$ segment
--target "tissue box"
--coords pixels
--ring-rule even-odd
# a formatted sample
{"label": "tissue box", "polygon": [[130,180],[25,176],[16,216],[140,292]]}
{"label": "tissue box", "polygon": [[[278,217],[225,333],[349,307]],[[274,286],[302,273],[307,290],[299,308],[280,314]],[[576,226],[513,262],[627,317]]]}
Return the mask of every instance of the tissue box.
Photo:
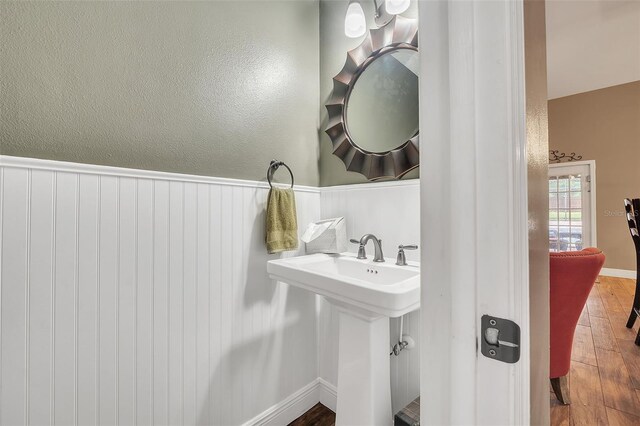
{"label": "tissue box", "polygon": [[344,217],[338,217],[324,220],[310,224],[300,239],[306,244],[306,251],[308,254],[317,253],[341,253],[347,251],[348,247],[345,222]]}

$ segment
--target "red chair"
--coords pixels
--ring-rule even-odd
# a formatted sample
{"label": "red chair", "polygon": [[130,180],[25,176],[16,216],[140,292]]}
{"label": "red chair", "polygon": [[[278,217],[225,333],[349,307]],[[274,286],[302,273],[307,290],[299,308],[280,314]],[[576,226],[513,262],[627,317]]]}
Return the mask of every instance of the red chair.
{"label": "red chair", "polygon": [[562,404],[570,404],[567,382],[567,374],[569,374],[573,339],[576,326],[587,299],[605,261],[605,255],[598,248],[587,248],[581,251],[550,253],[550,379],[555,395]]}

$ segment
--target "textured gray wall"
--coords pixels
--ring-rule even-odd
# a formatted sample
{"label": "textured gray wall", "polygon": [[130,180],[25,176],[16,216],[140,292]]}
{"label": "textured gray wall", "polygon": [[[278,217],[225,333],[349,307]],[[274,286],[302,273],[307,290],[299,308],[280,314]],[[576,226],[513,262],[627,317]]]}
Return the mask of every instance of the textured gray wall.
{"label": "textured gray wall", "polygon": [[255,180],[263,179],[270,159],[280,158],[292,166],[299,184],[317,185],[319,181],[317,148],[319,59],[318,1],[220,1],[206,2],[0,2],[0,150],[1,154]]}
{"label": "textured gray wall", "polygon": [[[320,186],[326,186],[368,182],[362,174],[347,171],[343,162],[337,157],[333,155],[331,140],[324,132],[327,121],[327,113],[324,105],[330,96],[333,86],[332,78],[342,69],[348,51],[355,48],[361,43],[365,36],[355,39],[348,38],[344,34],[344,19],[349,0],[320,0],[320,126],[318,130],[320,149]],[[361,2],[369,28],[375,28],[373,2]],[[412,1],[411,6],[402,16],[413,18],[417,18],[417,1]],[[404,179],[419,178],[419,168],[405,175]]]}

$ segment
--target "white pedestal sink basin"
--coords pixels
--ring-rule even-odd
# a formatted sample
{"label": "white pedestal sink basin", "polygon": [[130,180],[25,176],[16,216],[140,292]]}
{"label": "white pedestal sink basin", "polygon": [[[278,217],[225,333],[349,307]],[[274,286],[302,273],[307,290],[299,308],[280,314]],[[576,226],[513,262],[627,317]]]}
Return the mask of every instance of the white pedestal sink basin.
{"label": "white pedestal sink basin", "polygon": [[374,262],[370,259],[360,260],[353,254],[345,253],[340,255],[317,254],[269,261],[267,268],[271,278],[308,290],[325,297],[340,310],[338,393],[336,426],[387,426],[393,424],[390,389],[390,353],[389,317],[398,317],[419,308],[420,298],[420,278],[419,265],[414,263],[404,266],[397,266],[392,258],[383,263]]}

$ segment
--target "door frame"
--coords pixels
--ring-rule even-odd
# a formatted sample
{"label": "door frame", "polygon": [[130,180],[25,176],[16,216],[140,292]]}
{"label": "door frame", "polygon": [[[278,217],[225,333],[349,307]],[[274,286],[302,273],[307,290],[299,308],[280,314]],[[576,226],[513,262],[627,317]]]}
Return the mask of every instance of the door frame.
{"label": "door frame", "polygon": [[597,204],[596,188],[597,190],[596,161],[594,160],[583,160],[579,161],[575,161],[560,163],[549,163],[549,170],[556,167],[581,166],[588,166],[590,179],[589,186],[590,197],[589,204],[590,212],[589,219],[590,245],[593,247],[597,247],[597,212],[596,208]]}
{"label": "door frame", "polygon": [[[541,280],[535,292],[543,293],[547,304],[533,309],[535,323],[548,323],[548,196],[543,185],[547,182],[548,146],[546,131],[546,77],[543,59],[533,74],[543,80],[541,91],[530,93],[525,85],[525,0],[490,2],[460,2],[453,0],[433,0],[419,3],[421,176],[421,355],[421,422],[426,425],[461,424],[495,424],[527,425],[539,417],[548,419],[548,344],[538,343],[535,352],[531,345],[529,267],[530,256],[529,233],[538,241],[532,263]],[[517,322],[521,330],[521,358],[516,364],[509,364],[485,357],[479,351],[481,335],[480,320],[483,313]],[[542,21],[535,24],[535,45],[544,56],[544,3],[540,1]],[[533,216],[527,204],[531,194],[528,179],[534,180],[535,201],[546,200],[546,213],[541,203]],[[532,361],[538,367],[531,377]]]}

